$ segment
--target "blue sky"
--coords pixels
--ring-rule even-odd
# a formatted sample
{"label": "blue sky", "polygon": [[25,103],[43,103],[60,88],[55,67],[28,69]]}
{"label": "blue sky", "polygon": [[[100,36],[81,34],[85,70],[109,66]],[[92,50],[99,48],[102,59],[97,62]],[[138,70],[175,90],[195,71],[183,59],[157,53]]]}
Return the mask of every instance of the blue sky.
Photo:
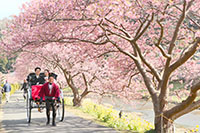
{"label": "blue sky", "polygon": [[0,0],[0,19],[2,19],[6,17],[8,18],[9,17],[12,15],[18,15],[20,11],[20,7],[21,7],[23,3],[30,1],[31,0]]}

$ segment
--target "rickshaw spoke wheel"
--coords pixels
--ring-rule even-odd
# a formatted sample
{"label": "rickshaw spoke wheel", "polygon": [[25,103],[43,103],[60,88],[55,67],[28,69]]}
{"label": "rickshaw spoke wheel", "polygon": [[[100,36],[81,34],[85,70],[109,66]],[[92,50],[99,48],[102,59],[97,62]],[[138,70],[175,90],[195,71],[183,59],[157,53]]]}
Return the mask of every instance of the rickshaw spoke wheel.
{"label": "rickshaw spoke wheel", "polygon": [[26,103],[27,115],[27,122],[30,123],[31,121],[31,111],[32,107],[31,106],[31,100],[29,94],[27,93]]}
{"label": "rickshaw spoke wheel", "polygon": [[58,104],[58,109],[57,107],[59,121],[63,121],[64,119],[64,110],[65,112],[64,105],[64,99],[61,100],[61,103]]}

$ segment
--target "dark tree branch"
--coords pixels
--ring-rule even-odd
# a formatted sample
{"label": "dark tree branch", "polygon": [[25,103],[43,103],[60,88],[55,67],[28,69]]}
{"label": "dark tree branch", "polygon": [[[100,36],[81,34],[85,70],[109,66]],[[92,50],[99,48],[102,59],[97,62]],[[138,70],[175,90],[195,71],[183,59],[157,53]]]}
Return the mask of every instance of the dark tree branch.
{"label": "dark tree branch", "polygon": [[135,36],[134,40],[135,42],[143,35],[150,25],[154,18],[154,14],[153,12],[151,18],[143,29],[140,33],[137,33],[139,34]]}
{"label": "dark tree branch", "polygon": [[164,50],[160,45],[163,38],[164,33],[164,29],[161,23],[159,23],[161,22],[157,20],[157,22],[159,25],[161,29],[160,36],[157,43],[155,45],[161,52],[163,56],[167,58],[171,58],[170,55],[166,54]]}
{"label": "dark tree branch", "polygon": [[165,112],[165,117],[166,115],[169,119],[170,118],[174,116],[187,108],[188,107],[193,105],[190,104],[192,104],[197,96],[197,93],[200,89],[200,82],[197,83],[191,87],[190,94],[186,100],[184,100],[178,105]]}
{"label": "dark tree branch", "polygon": [[196,42],[189,48],[188,49],[178,60],[169,67],[171,71],[173,71],[177,69],[177,68],[183,64],[193,55],[194,55],[194,54],[197,50],[198,47],[200,43],[200,37],[198,37],[197,39],[196,37]]}
{"label": "dark tree branch", "polygon": [[[158,89],[160,89],[161,86],[161,88],[159,97],[160,101],[160,106],[161,110],[163,110],[166,104],[166,99],[163,97],[167,97],[167,91],[168,87],[167,87],[169,79],[170,76],[172,71],[169,70],[169,66],[171,61],[171,58],[168,58],[165,65],[163,77],[162,75],[162,82],[159,83]],[[168,54],[171,55],[173,50],[175,46],[175,42],[177,38],[182,22],[183,23],[186,13],[186,1],[184,0],[183,9],[182,13],[179,19],[175,28],[175,30],[173,34],[172,41],[171,39],[170,45],[168,50]]]}
{"label": "dark tree branch", "polygon": [[46,18],[46,21],[51,21],[58,22],[62,21],[60,22],[65,21],[90,21],[95,19],[92,18],[82,18],[78,19],[68,18],[64,18],[54,19],[56,18],[52,19]]}
{"label": "dark tree branch", "polygon": [[137,31],[135,35],[135,37],[138,36],[141,31],[142,28],[144,24],[145,24],[149,17],[149,14],[148,14],[145,20],[143,21],[145,22],[141,22],[140,20],[141,24]]}
{"label": "dark tree branch", "polygon": [[200,100],[199,100],[197,101],[196,101],[191,104],[183,110],[178,113],[174,115],[173,115],[171,119],[174,120],[178,118],[183,115],[193,111],[194,110],[198,109],[199,107],[200,109]]}
{"label": "dark tree branch", "polygon": [[[121,27],[120,27],[112,21],[106,18],[104,19],[110,23],[113,24],[115,29],[119,30],[119,31],[123,32],[128,38],[131,38],[131,35],[125,30],[125,28],[123,27],[123,25],[121,25]],[[121,28],[122,27],[122,28]]]}
{"label": "dark tree branch", "polygon": [[173,49],[175,45],[176,44],[174,44],[177,38],[181,25],[182,24],[186,14],[186,1],[184,0],[184,2],[182,14],[180,18],[177,23],[175,30],[173,34],[172,41],[171,39],[169,50],[168,49],[168,54],[171,54]]}
{"label": "dark tree branch", "polygon": [[137,44],[138,43],[133,43],[133,44],[136,48],[139,55],[142,61],[151,71],[156,78],[159,83],[161,81],[161,77],[160,76],[157,72],[155,68],[148,62],[147,61],[142,54],[141,50]]}
{"label": "dark tree branch", "polygon": [[81,96],[81,99],[85,97],[88,93],[92,92],[93,91],[88,91],[89,87],[88,89],[89,86],[88,83],[86,79],[86,77],[84,73],[82,73],[83,79],[84,79],[85,87],[86,87],[84,91],[80,96]]}
{"label": "dark tree branch", "polygon": [[108,54],[109,53],[114,53],[119,51],[111,50],[109,51],[107,51],[99,55],[97,58],[99,58],[103,56]]}

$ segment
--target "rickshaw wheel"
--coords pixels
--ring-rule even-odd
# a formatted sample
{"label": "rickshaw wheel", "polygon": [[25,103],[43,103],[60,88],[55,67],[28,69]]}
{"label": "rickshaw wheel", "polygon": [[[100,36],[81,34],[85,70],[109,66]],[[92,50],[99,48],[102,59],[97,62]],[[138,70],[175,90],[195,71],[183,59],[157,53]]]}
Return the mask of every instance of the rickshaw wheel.
{"label": "rickshaw wheel", "polygon": [[32,110],[31,104],[31,100],[27,92],[27,98],[26,99],[28,100],[26,100],[27,114],[27,122],[30,123],[31,121],[31,108]]}
{"label": "rickshaw wheel", "polygon": [[59,105],[58,109],[56,110],[58,110],[58,114],[59,120],[60,122],[64,120],[64,114],[65,110],[64,105],[64,99],[62,99],[60,104]]}

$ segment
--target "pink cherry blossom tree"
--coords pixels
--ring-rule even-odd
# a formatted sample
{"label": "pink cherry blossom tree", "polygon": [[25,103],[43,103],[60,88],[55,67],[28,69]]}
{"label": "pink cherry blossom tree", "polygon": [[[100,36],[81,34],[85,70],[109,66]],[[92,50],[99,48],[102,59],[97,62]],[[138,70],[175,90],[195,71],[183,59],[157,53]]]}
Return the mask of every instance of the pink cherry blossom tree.
{"label": "pink cherry blossom tree", "polygon": [[[198,47],[200,42],[199,33],[200,26],[198,22],[200,10],[199,12],[200,1],[194,0],[176,0],[172,1],[162,0],[144,0],[142,1],[138,0],[134,1],[124,0],[119,1],[113,0],[94,1],[72,0],[47,0],[45,1],[32,1],[28,4],[23,6],[22,13],[14,18],[14,23],[9,26],[11,30],[6,32],[9,38],[3,42],[11,49],[19,51],[49,44],[54,45],[71,45],[69,46],[79,45],[80,49],[98,60],[98,63],[103,63],[104,67],[103,70],[107,69],[104,78],[107,78],[102,86],[111,90],[118,90],[123,97],[131,98],[134,95],[129,94],[142,88],[146,88],[151,96],[155,115],[155,130],[158,132],[169,132],[174,120],[187,113],[192,111],[200,106],[200,101],[195,99],[200,88],[200,82],[194,83],[190,85],[190,93],[187,98],[177,105],[170,108],[167,103],[168,103],[170,87],[168,83],[172,80],[183,77],[190,81],[193,75],[199,72],[199,66],[193,57],[198,51]],[[84,53],[79,54],[85,58]],[[190,69],[191,66],[196,69]]]}
{"label": "pink cherry blossom tree", "polygon": [[[169,94],[169,84],[170,78],[180,72],[179,70],[184,67],[186,61],[190,62],[192,56],[194,55],[198,48],[200,41],[198,33],[199,28],[199,24],[195,22],[194,16],[198,16],[199,10],[198,8],[199,2],[193,0],[189,1],[177,1],[169,2],[165,1],[161,2],[155,1],[147,1],[143,2],[139,1],[134,2],[124,1],[103,1],[95,3],[81,3],[82,5],[86,4],[80,10],[84,8],[84,15],[87,19],[94,18],[94,20],[87,20],[86,22],[82,22],[81,26],[73,30],[73,35],[62,37],[60,41],[72,41],[92,43],[94,45],[102,45],[106,48],[100,52],[112,53],[108,60],[112,61],[116,57],[121,58],[124,56],[132,60],[126,64],[128,65],[133,61],[139,73],[140,73],[151,96],[154,108],[155,116],[155,128],[158,133],[163,131],[168,132],[174,120],[186,113],[187,113],[199,107],[199,101],[195,101],[197,96],[197,92],[200,88],[200,83],[193,84],[190,88],[190,93],[187,98],[177,105],[171,108],[167,107],[167,101]],[[195,28],[189,27],[187,21],[198,27],[197,29]],[[59,19],[55,17],[50,21],[55,21]]]}
{"label": "pink cherry blossom tree", "polygon": [[[199,100],[195,101],[197,93],[200,88],[200,83],[193,84],[190,88],[190,93],[187,98],[177,105],[171,108],[167,106],[169,94],[169,82],[171,77],[175,75],[179,76],[180,70],[186,61],[190,60],[197,50],[200,42],[200,39],[197,33],[196,29],[190,29],[190,28],[185,21],[188,21],[199,27],[192,18],[199,10],[196,6],[200,3],[196,1],[175,1],[171,3],[155,2],[146,1],[145,3],[130,3],[130,7],[129,6],[120,11],[111,11],[105,6],[105,12],[107,9],[107,14],[100,13],[98,14],[103,14],[99,19],[98,27],[101,29],[103,37],[96,39],[96,40],[84,37],[78,40],[85,41],[89,41],[95,45],[99,41],[103,43],[106,42],[110,44],[118,51],[125,56],[129,57],[135,64],[144,81],[145,84],[151,96],[154,108],[155,116],[155,130],[158,132],[168,132],[175,119],[199,107],[200,105]],[[138,11],[132,9],[129,15],[129,9],[136,6]],[[122,5],[125,3],[116,2],[118,6]],[[195,61],[195,65],[199,67]],[[191,61],[186,65],[188,66]],[[142,10],[138,10],[139,7]],[[131,20],[133,21],[131,25]]]}

